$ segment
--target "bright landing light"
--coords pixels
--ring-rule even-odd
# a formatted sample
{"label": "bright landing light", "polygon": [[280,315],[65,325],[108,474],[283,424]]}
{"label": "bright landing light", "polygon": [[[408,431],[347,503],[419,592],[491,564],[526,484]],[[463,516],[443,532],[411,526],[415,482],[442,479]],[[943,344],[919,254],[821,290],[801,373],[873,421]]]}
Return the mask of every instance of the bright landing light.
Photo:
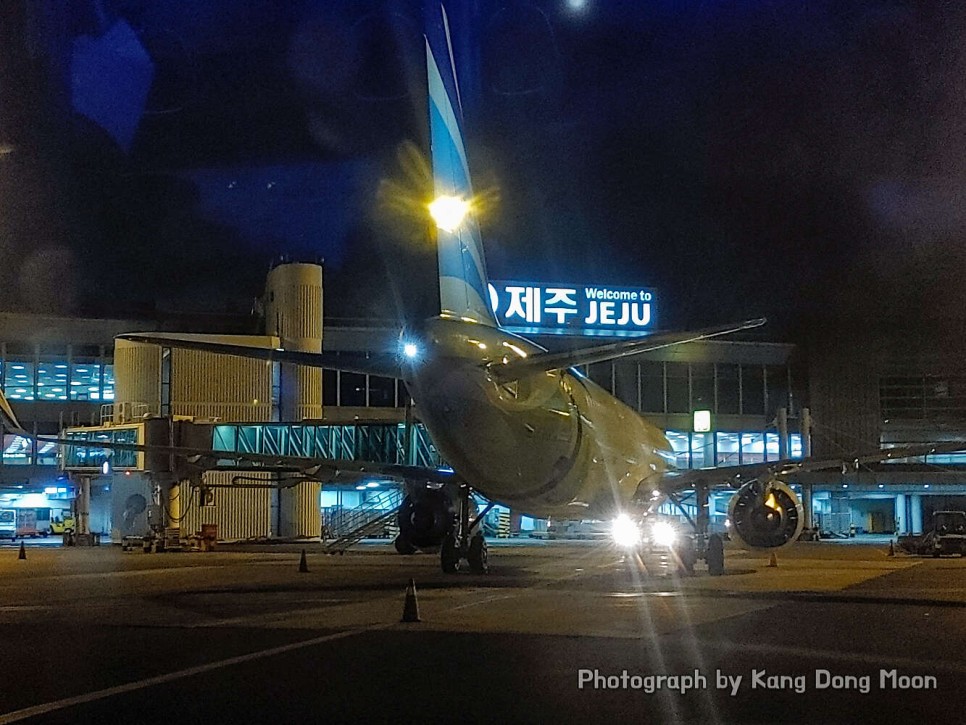
{"label": "bright landing light", "polygon": [[469,210],[468,202],[458,197],[443,195],[429,204],[429,210],[432,217],[440,229],[451,233],[460,226]]}
{"label": "bright landing light", "polygon": [[614,542],[620,547],[625,548],[630,548],[636,546],[639,542],[641,538],[641,534],[640,530],[634,521],[627,514],[619,514],[613,522],[611,531]]}
{"label": "bright landing light", "polygon": [[672,547],[676,541],[677,533],[673,525],[664,521],[659,521],[654,524],[652,528],[652,533],[653,541],[656,545],[664,547]]}
{"label": "bright landing light", "polygon": [[406,357],[410,359],[416,358],[418,354],[418,346],[414,343],[405,343],[403,346],[403,352]]}

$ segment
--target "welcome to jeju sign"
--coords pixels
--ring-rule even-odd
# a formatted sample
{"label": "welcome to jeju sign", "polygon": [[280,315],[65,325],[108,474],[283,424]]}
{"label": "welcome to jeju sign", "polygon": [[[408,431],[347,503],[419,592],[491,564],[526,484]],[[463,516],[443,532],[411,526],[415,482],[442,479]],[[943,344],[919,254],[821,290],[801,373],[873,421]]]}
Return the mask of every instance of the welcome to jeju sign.
{"label": "welcome to jeju sign", "polygon": [[490,302],[499,323],[505,328],[534,334],[559,334],[622,335],[647,333],[655,327],[655,291],[649,288],[596,285],[554,284],[511,281],[492,281],[489,286]]}

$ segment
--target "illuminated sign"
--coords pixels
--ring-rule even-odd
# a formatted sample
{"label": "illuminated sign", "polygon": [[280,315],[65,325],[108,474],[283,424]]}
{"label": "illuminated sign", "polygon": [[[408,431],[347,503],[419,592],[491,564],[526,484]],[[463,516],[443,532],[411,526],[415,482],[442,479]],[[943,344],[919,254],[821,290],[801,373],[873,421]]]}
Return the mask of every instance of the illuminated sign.
{"label": "illuminated sign", "polygon": [[711,410],[695,410],[693,413],[693,430],[696,432],[711,432]]}
{"label": "illuminated sign", "polygon": [[500,325],[505,328],[533,334],[562,333],[593,335],[622,335],[646,333],[654,328],[655,312],[655,292],[650,288],[594,285],[573,285],[507,281],[494,281],[489,284],[490,303]]}

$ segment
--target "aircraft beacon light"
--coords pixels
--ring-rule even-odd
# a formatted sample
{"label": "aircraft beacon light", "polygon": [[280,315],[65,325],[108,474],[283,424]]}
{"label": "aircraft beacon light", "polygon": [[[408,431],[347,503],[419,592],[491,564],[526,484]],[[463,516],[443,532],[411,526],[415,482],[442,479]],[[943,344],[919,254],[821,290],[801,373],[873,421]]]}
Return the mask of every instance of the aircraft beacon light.
{"label": "aircraft beacon light", "polygon": [[469,210],[469,203],[463,199],[455,196],[442,195],[429,204],[429,210],[432,217],[440,229],[451,233],[460,226]]}

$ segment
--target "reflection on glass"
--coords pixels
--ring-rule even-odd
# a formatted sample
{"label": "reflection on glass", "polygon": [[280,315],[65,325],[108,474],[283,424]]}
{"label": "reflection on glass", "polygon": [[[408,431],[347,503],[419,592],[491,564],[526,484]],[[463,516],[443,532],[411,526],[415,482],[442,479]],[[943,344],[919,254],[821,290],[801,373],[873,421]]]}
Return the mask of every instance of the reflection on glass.
{"label": "reflection on glass", "polygon": [[743,464],[747,464],[760,463],[764,462],[764,437],[762,433],[741,433],[741,460]]}
{"label": "reflection on glass", "polygon": [[76,363],[71,364],[71,379],[69,396],[71,400],[85,401],[90,400],[97,401],[101,400],[100,383],[101,366],[96,363]]}
{"label": "reflection on glass", "polygon": [[102,400],[113,401],[114,399],[114,388],[115,384],[114,371],[114,367],[111,363],[104,366],[103,392],[101,398]]}
{"label": "reflection on glass", "polygon": [[709,467],[713,465],[713,439],[711,433],[692,433],[691,446],[692,468]]}
{"label": "reflection on glass", "polygon": [[739,453],[739,433],[724,433],[720,432],[716,434],[717,438],[717,465],[721,466],[728,465],[738,465],[740,460]]}
{"label": "reflection on glass", "polygon": [[47,361],[37,364],[37,399],[42,400],[67,400],[67,364],[62,362]]}
{"label": "reflection on glass", "polygon": [[34,400],[34,366],[33,362],[13,360],[7,362],[7,368],[4,380],[4,393],[10,400]]}
{"label": "reflection on glass", "polygon": [[766,456],[768,461],[775,461],[780,460],[780,438],[778,433],[765,433],[765,440]]}
{"label": "reflection on glass", "polygon": [[679,468],[688,468],[690,464],[689,445],[689,438],[687,433],[671,431],[667,431],[666,436],[675,454],[675,465]]}
{"label": "reflection on glass", "polygon": [[8,434],[2,437],[2,442],[3,448],[2,459],[4,465],[28,465],[31,461],[31,449],[30,440],[21,436]]}

